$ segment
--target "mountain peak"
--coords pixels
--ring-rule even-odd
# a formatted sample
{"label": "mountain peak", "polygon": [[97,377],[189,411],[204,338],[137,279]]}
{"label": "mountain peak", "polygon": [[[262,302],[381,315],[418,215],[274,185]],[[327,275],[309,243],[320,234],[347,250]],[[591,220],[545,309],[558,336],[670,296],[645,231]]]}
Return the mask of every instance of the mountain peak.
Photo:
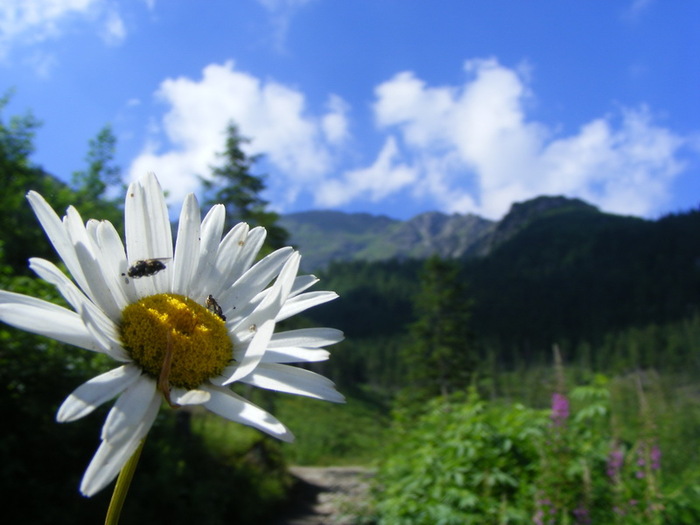
{"label": "mountain peak", "polygon": [[410,258],[423,259],[435,254],[447,258],[455,258],[487,254],[498,245],[506,241],[533,221],[545,215],[575,210],[598,212],[597,208],[581,200],[558,196],[542,196],[524,202],[514,203],[506,216],[499,223],[471,214],[446,214],[439,212],[425,212],[405,221],[363,213],[346,213],[338,211],[312,211],[296,213],[282,216],[279,223],[291,233],[291,242],[302,249],[304,254],[303,265],[306,270],[314,270],[325,267],[333,260],[361,260],[374,261],[395,258]]}
{"label": "mountain peak", "polygon": [[515,218],[532,218],[544,214],[553,210],[560,211],[582,210],[593,211],[599,211],[597,207],[577,198],[571,198],[559,195],[560,196],[541,196],[521,202],[516,202],[512,204],[509,211],[501,222]]}
{"label": "mountain peak", "polygon": [[480,250],[480,254],[488,253],[494,247],[508,240],[535,220],[552,214],[576,211],[585,211],[599,213],[598,208],[580,199],[561,196],[540,196],[529,200],[513,203],[509,211],[498,224],[485,249]]}

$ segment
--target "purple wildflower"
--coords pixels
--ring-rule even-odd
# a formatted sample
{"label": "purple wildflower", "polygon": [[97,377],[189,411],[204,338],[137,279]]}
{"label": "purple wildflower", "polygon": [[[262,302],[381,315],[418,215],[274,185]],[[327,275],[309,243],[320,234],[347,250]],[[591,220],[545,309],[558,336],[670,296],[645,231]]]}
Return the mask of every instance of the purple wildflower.
{"label": "purple wildflower", "polygon": [[645,473],[644,468],[646,464],[646,458],[645,460],[646,453],[648,449],[648,443],[643,441],[642,446],[640,446],[637,451],[637,463],[638,469],[635,474],[637,479],[642,479],[645,477]]}
{"label": "purple wildflower", "polygon": [[655,444],[652,447],[650,452],[651,468],[654,470],[659,470],[661,467],[661,451],[659,446]]}
{"label": "purple wildflower", "polygon": [[588,508],[587,510],[584,506],[580,506],[573,510],[574,516],[577,524],[582,524],[586,525],[592,523],[590,518]]}
{"label": "purple wildflower", "polygon": [[569,402],[566,396],[555,391],[552,396],[552,411],[551,418],[555,426],[562,426],[569,417]]}
{"label": "purple wildflower", "polygon": [[608,459],[607,470],[607,474],[611,479],[615,479],[618,477],[624,461],[624,454],[621,448],[615,447],[610,453]]}

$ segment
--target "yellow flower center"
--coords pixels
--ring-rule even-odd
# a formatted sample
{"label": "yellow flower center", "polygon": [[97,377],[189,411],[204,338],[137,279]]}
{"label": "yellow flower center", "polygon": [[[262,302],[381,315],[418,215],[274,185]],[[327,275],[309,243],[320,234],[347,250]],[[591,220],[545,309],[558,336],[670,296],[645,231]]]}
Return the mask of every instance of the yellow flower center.
{"label": "yellow flower center", "polygon": [[145,373],[158,380],[160,388],[169,400],[169,385],[186,389],[194,389],[210,378],[220,374],[233,360],[233,347],[223,320],[202,305],[185,296],[173,294],[157,294],[142,299],[129,305],[123,310],[120,328],[122,343],[135,363],[142,368]]}

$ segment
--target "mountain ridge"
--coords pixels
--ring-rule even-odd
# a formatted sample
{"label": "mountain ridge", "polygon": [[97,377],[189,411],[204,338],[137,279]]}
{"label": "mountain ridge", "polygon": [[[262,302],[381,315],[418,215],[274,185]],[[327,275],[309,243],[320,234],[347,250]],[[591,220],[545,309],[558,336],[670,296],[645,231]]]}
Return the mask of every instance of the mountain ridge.
{"label": "mountain ridge", "polygon": [[483,257],[511,238],[533,221],[548,215],[573,211],[592,213],[603,213],[596,207],[579,199],[560,196],[541,196],[526,201],[514,203],[507,214],[500,221],[494,221],[472,214],[448,214],[434,211],[422,213],[403,221],[385,216],[366,213],[348,213],[332,210],[313,210],[284,215],[280,219],[280,225],[290,231],[290,242],[300,249],[304,256],[302,264],[305,270],[321,270],[334,261],[375,261],[412,258],[423,259],[433,255],[448,258]]}

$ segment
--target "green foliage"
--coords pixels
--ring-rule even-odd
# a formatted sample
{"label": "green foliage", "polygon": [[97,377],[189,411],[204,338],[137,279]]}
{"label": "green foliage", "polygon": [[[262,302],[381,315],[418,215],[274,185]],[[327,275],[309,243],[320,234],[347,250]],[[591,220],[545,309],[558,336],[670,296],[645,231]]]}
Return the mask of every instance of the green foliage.
{"label": "green foliage", "polygon": [[37,221],[26,201],[25,196],[30,189],[51,197],[59,205],[68,203],[68,192],[65,186],[46,174],[31,162],[30,157],[34,150],[33,141],[35,131],[41,123],[30,113],[12,116],[8,122],[4,119],[2,113],[9,101],[10,95],[0,98],[0,177],[0,225],[3,231],[2,240],[4,249],[2,261],[11,266],[15,272],[28,274],[26,262],[30,256],[48,257],[52,251],[50,246],[46,244],[44,234],[37,226]]}
{"label": "green foliage", "polygon": [[337,292],[341,298],[321,308],[312,310],[306,314],[314,322],[342,329],[348,338],[392,337],[398,334],[407,333],[407,324],[414,320],[413,301],[418,289],[418,273],[422,263],[417,261],[392,261],[374,263],[362,262],[334,263],[325,271],[319,274],[323,287]]}
{"label": "green foliage", "polygon": [[363,465],[373,461],[387,438],[389,423],[385,408],[378,404],[376,400],[371,398],[363,399],[356,397],[349,397],[346,404],[332,404],[310,399],[280,395],[275,405],[275,414],[294,432],[296,439],[292,444],[283,444],[284,454],[289,462],[302,465]]}
{"label": "green foliage", "polygon": [[695,372],[700,370],[700,314],[694,313],[683,319],[661,323],[652,323],[609,332],[592,346],[589,342],[581,342],[570,349],[570,354],[583,366],[596,370],[604,370],[613,373],[623,374],[638,368],[659,370],[667,372]]}
{"label": "green foliage", "polygon": [[529,523],[529,515],[522,502],[533,500],[533,483],[537,475],[538,451],[547,423],[546,412],[529,409],[521,405],[503,406],[487,403],[473,394],[466,400],[437,400],[430,403],[425,414],[409,428],[399,427],[395,429],[395,446],[380,468],[378,475],[379,488],[377,510],[380,524],[431,524],[506,523]]}
{"label": "green foliage", "polygon": [[700,228],[700,210],[664,218],[654,222],[581,210],[547,216],[534,221],[487,257],[465,262],[465,274],[471,285],[475,302],[474,325],[480,327],[479,334],[501,348],[512,346],[517,348],[517,357],[531,362],[548,360],[548,350],[553,342],[589,343],[598,344],[608,333],[636,326],[674,322],[692,315],[700,305],[700,275],[695,264],[700,254],[697,232]]}
{"label": "green foliage", "polygon": [[[189,431],[189,413],[163,410],[149,435],[122,514],[123,523],[157,523],[221,525],[229,523],[255,524],[263,522],[275,513],[276,508],[284,502],[287,489],[291,483],[276,443],[257,434],[253,439],[234,440],[238,446],[223,449],[213,446],[206,433],[211,427],[200,428],[196,420],[193,424],[194,432]],[[244,427],[228,423],[234,433]]]}
{"label": "green foliage", "polygon": [[[0,325],[0,417],[6,430],[0,436],[0,486],[6,501],[12,501],[2,512],[8,522],[45,524],[61,522],[54,512],[47,512],[47,508],[60,509],[64,516],[77,516],[77,521],[66,518],[63,522],[82,523],[103,518],[106,503],[99,498],[86,504],[78,492],[79,479],[95,447],[99,433],[99,424],[92,418],[80,421],[73,425],[58,425],[54,418],[60,403],[66,395],[101,367],[89,352],[73,351],[54,341]],[[49,300],[56,299],[55,289],[43,282],[26,277],[3,278],[2,288]]]}
{"label": "green foliage", "polygon": [[[559,343],[568,360],[594,371],[621,373],[640,367],[652,367],[663,372],[700,371],[700,272],[696,271],[700,252],[697,233],[700,229],[700,210],[692,211],[651,221],[610,215],[580,208],[541,215],[513,234],[488,256],[460,261],[460,278],[469,288],[473,350],[478,353],[477,372],[488,377],[493,369],[515,371],[548,363],[551,344]],[[421,260],[371,262],[334,262],[321,274],[323,285],[339,292],[341,299],[309,314],[319,324],[341,327],[347,334],[353,355],[362,357],[342,372],[344,382],[353,383],[349,370],[355,375],[355,381],[382,385],[392,390],[409,381],[410,368],[400,365],[403,377],[396,377],[397,360],[376,355],[384,346],[391,357],[396,346],[406,346],[409,327],[422,315],[414,300],[418,291]]]}
{"label": "green foliage", "polygon": [[[87,164],[87,169],[83,171],[77,171],[73,173],[73,185],[75,189],[75,199],[73,204],[86,217],[92,217],[99,216],[112,222],[115,226],[120,227],[122,194],[125,187],[122,181],[120,168],[114,164],[114,158],[116,147],[116,138],[110,125],[105,125],[94,138],[89,141],[89,148],[85,160]],[[111,189],[120,189],[120,196],[113,200],[108,197],[107,192]]]}
{"label": "green foliage", "polygon": [[[640,375],[624,388],[598,374],[587,384],[554,396],[551,411],[529,409],[517,404],[504,405],[497,401],[487,402],[472,394],[468,399],[436,400],[427,405],[425,413],[419,417],[402,419],[394,429],[396,443],[380,466],[374,500],[378,522],[395,524],[450,523],[534,523],[538,525],[576,523],[659,524],[663,523],[694,524],[700,519],[700,473],[697,467],[697,454],[688,456],[687,451],[697,449],[697,431],[685,452],[686,466],[667,466],[665,457],[681,444],[677,432],[689,426],[679,419],[691,406],[695,407],[693,418],[698,425],[697,400],[668,415],[668,429],[663,429],[658,416],[668,409],[660,405],[658,395],[647,396],[655,387],[653,382],[640,383]],[[634,408],[620,402],[628,394],[635,395]]]}
{"label": "green foliage", "polygon": [[267,231],[266,246],[271,251],[287,245],[289,236],[288,232],[278,224],[279,214],[266,209],[268,204],[260,195],[266,187],[263,176],[251,173],[252,166],[260,159],[259,155],[248,156],[241,147],[250,141],[240,135],[238,128],[234,123],[230,123],[226,130],[225,150],[219,154],[222,164],[212,168],[211,179],[200,177],[205,193],[209,196],[206,205],[223,204],[226,208],[226,230],[239,222],[246,222],[253,226],[264,226]]}
{"label": "green foliage", "polygon": [[467,386],[475,362],[471,346],[473,335],[470,328],[471,304],[466,287],[460,277],[458,263],[433,256],[426,261],[421,272],[420,289],[414,302],[417,319],[410,326],[410,341],[402,354],[407,371],[407,380],[409,384],[403,392],[403,397],[414,400],[427,399],[439,394],[446,396]]}

